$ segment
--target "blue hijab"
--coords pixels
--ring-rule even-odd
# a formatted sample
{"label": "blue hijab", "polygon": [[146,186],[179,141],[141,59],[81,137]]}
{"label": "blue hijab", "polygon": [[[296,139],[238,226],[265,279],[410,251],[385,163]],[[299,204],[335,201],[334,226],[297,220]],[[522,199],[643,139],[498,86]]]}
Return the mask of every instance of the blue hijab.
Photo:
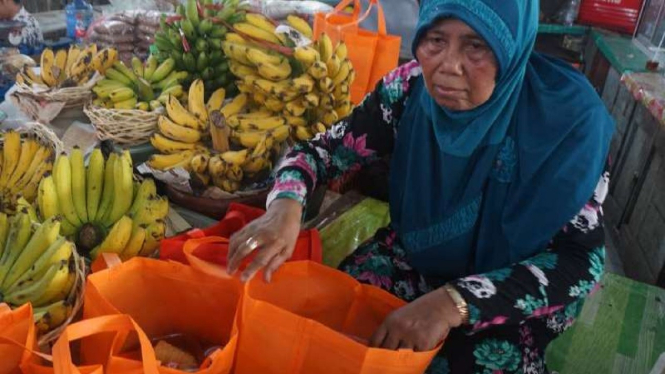
{"label": "blue hijab", "polygon": [[558,231],[577,214],[591,197],[603,170],[613,129],[613,122],[595,91],[581,74],[565,63],[533,52],[538,26],[539,1],[511,0],[421,0],[420,18],[413,46],[414,54],[420,40],[430,27],[442,18],[457,18],[472,27],[488,44],[495,54],[499,69],[494,92],[488,102],[473,110],[455,112],[439,106],[429,94],[421,76],[415,83],[401,118],[392,162],[390,199],[392,224],[414,267],[424,274],[444,281],[470,274],[499,269],[542,252]]}

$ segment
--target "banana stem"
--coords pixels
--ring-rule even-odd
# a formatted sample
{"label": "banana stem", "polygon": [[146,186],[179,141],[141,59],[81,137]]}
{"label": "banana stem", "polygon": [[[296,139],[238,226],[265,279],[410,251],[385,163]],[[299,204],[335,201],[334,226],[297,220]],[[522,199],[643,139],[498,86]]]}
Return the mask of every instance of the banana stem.
{"label": "banana stem", "polygon": [[218,111],[213,111],[210,115],[211,124],[210,129],[213,146],[213,149],[221,153],[227,152],[230,148],[229,143],[229,139],[231,134],[231,130],[226,122],[226,118]]}

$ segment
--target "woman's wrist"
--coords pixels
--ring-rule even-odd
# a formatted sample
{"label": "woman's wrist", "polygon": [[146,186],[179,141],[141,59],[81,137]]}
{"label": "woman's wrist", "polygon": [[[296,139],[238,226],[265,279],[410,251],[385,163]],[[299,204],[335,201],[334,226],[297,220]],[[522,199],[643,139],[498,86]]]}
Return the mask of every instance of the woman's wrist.
{"label": "woman's wrist", "polygon": [[453,320],[450,322],[453,322],[453,326],[456,327],[463,325],[468,324],[469,320],[469,312],[468,305],[462,296],[456,288],[449,284],[445,284],[441,289],[450,301],[450,305],[454,307],[452,313],[449,309],[449,316],[450,313],[454,314]]}

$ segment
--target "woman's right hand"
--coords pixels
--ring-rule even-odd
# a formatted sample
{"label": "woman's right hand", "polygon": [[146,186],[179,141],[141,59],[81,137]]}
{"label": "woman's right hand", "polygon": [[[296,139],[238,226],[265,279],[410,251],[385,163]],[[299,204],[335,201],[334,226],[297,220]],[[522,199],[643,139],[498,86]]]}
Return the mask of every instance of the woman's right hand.
{"label": "woman's right hand", "polygon": [[255,220],[231,237],[229,248],[227,271],[231,276],[237,271],[242,261],[254,251],[259,251],[254,259],[241,274],[241,281],[246,282],[252,279],[259,270],[265,268],[264,275],[266,282],[270,282],[273,274],[282,264],[292,256],[301,227],[303,209],[300,203],[291,199],[279,199],[272,202],[265,215]]}

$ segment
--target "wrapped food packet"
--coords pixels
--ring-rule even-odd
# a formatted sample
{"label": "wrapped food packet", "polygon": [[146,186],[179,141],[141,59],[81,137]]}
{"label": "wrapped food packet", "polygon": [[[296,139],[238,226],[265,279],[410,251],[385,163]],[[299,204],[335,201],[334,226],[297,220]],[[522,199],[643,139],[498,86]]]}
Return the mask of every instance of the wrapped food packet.
{"label": "wrapped food packet", "polygon": [[314,14],[321,12],[327,13],[332,11],[334,7],[318,1],[302,1],[280,0],[249,0],[248,2],[252,8],[252,9],[265,15],[271,18],[280,20],[285,18],[291,14],[298,14],[302,16],[308,16],[313,17]]}
{"label": "wrapped food packet", "polygon": [[121,21],[120,21],[110,19],[99,23],[95,25],[94,28],[95,33],[102,35],[110,35],[114,36],[121,35],[130,35],[134,33],[135,28],[133,24]]}

